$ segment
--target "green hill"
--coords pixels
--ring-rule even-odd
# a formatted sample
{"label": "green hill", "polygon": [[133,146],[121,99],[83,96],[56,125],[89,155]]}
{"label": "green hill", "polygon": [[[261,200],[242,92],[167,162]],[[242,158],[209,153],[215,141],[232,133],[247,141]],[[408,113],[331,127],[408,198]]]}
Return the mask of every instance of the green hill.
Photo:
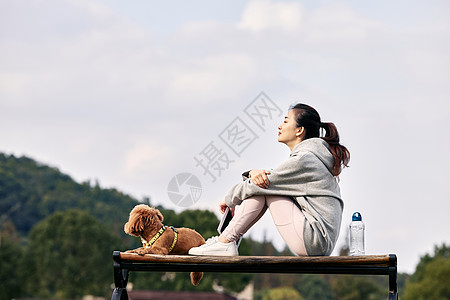
{"label": "green hill", "polygon": [[87,211],[116,233],[122,232],[124,222],[128,217],[130,210],[139,202],[135,199],[115,189],[101,189],[97,183],[94,187],[88,182],[78,183],[69,176],[60,172],[58,169],[41,164],[32,159],[25,157],[17,157],[0,153],[0,224],[12,223],[20,236],[25,237],[36,223],[57,211],[64,211],[75,208]]}
{"label": "green hill", "polygon": [[[0,259],[0,281],[6,283],[6,291],[0,294],[0,300],[24,297],[53,298],[78,298],[87,294],[102,296],[110,293],[112,266],[111,254],[113,250],[125,250],[140,247],[140,238],[126,236],[122,228],[132,208],[140,201],[115,189],[102,189],[97,183],[93,186],[88,182],[78,183],[69,176],[61,172],[56,168],[47,166],[27,157],[19,157],[0,153]],[[247,275],[212,274],[203,280],[201,287],[193,287],[187,277],[182,274],[168,281],[161,280],[162,273],[151,273],[131,274],[135,288],[171,289],[180,290],[212,290],[213,282],[219,281],[232,290],[240,290],[248,283],[251,277]],[[178,214],[161,206],[157,206],[163,214],[168,225],[194,228],[206,238],[217,233],[216,229],[219,221],[213,212],[206,210],[185,210]],[[250,245],[243,243],[241,249],[243,254],[250,254]]]}

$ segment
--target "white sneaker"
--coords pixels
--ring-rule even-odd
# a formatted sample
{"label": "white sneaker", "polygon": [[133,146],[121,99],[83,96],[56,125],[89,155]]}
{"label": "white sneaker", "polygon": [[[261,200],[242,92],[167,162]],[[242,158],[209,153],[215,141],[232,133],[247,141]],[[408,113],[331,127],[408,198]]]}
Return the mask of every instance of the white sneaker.
{"label": "white sneaker", "polygon": [[238,250],[235,242],[223,243],[219,241],[217,235],[208,239],[205,244],[198,247],[191,248],[187,254],[194,255],[202,255],[223,256],[238,256]]}

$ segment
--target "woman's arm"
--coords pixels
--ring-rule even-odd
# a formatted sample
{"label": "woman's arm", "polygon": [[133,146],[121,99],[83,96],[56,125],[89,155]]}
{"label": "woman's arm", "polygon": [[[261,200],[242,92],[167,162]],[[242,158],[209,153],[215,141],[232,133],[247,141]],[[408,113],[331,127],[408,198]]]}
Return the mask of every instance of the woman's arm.
{"label": "woman's arm", "polygon": [[302,165],[299,156],[291,157],[273,170],[269,172],[265,170],[252,170],[249,175],[249,178],[235,185],[228,193],[225,198],[226,203],[230,208],[240,204],[245,199],[251,196],[258,195],[280,195],[293,196],[298,194],[299,188],[298,183],[300,182],[303,175],[301,171]]}
{"label": "woman's arm", "polygon": [[308,195],[313,196],[330,196],[340,198],[339,188],[334,176],[323,162],[311,152],[305,152],[298,155],[292,156],[266,175],[269,182],[268,188],[262,188],[253,182],[252,177],[234,186],[225,197],[226,203],[230,208],[240,204],[243,200],[256,195],[281,195],[291,197],[299,197]]}
{"label": "woman's arm", "polygon": [[[269,185],[269,181],[267,175],[271,174],[272,173],[268,170],[263,170],[256,169],[245,172],[243,175],[244,180],[247,180],[251,178],[255,185],[256,185],[261,188],[266,189],[267,189]],[[219,205],[219,209],[222,214],[224,214],[227,207],[228,208],[229,207],[224,199]],[[234,207],[230,207],[230,209],[232,213],[233,216],[234,214]]]}

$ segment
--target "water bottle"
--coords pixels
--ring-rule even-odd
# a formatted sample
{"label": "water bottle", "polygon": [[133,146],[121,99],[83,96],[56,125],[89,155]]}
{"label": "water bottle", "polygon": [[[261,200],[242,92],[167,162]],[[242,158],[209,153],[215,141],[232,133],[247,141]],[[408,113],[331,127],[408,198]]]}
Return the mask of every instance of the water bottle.
{"label": "water bottle", "polygon": [[365,226],[362,220],[361,214],[359,212],[355,212],[352,217],[352,221],[349,226],[350,232],[350,255],[352,256],[359,255],[363,255],[365,254],[364,245],[364,232]]}

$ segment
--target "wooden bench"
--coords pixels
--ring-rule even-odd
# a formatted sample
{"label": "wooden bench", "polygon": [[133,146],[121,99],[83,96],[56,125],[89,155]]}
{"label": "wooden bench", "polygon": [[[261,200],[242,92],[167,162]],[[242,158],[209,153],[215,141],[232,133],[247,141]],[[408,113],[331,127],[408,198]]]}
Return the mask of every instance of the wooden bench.
{"label": "wooden bench", "polygon": [[350,274],[373,275],[389,275],[389,294],[388,299],[398,299],[397,282],[397,258],[395,254],[383,255],[348,256],[314,256],[310,257],[290,256],[233,256],[229,257],[207,256],[172,255],[140,255],[113,251],[115,288],[112,295],[112,300],[124,300],[128,299],[126,287],[130,271],[146,271],[187,272],[199,271],[206,272],[264,273],[287,273],[310,274]]}

